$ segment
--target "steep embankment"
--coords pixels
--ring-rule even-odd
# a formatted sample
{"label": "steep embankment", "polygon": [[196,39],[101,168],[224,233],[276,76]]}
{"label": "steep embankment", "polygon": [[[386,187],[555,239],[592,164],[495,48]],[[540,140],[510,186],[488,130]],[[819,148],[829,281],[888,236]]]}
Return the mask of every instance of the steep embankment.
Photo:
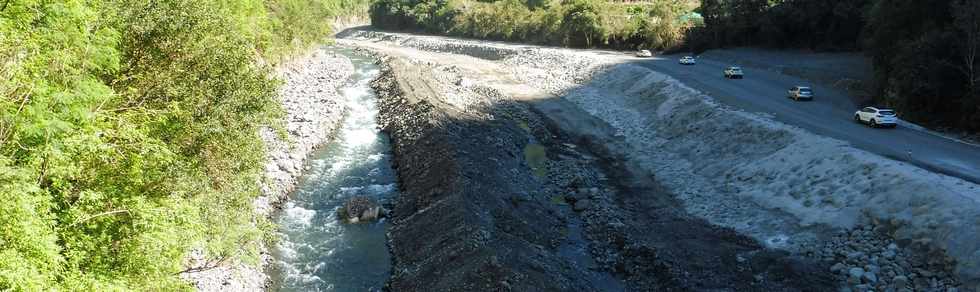
{"label": "steep embankment", "polygon": [[497,63],[511,71],[512,78],[562,97],[611,125],[624,139],[634,161],[657,176],[657,180],[678,196],[687,210],[712,222],[751,235],[770,246],[789,250],[836,263],[833,270],[856,286],[927,288],[958,287],[954,275],[967,283],[976,283],[979,243],[976,224],[980,218],[977,185],[934,173],[856,149],[840,141],[821,137],[759,116],[718,105],[709,97],[665,75],[622,62],[621,55],[609,52],[574,51],[497,43],[474,50],[478,42],[397,34],[352,32],[347,36],[353,39],[381,40],[391,47],[407,46],[433,52],[452,53],[474,56],[505,56]]}
{"label": "steep embankment", "polygon": [[[806,243],[806,226],[824,224],[840,228],[848,228],[867,223],[862,216],[867,216],[893,233],[896,239],[911,246],[934,244],[959,260],[959,275],[968,278],[975,275],[978,230],[974,226],[979,217],[976,186],[961,180],[940,175],[849,147],[846,143],[813,135],[751,114],[730,110],[717,105],[707,97],[661,74],[630,65],[623,65],[597,70],[587,84],[570,86],[564,97],[615,126],[638,151],[637,156],[646,158],[646,167],[658,174],[672,189],[682,195],[692,211],[721,224],[776,241],[783,235],[796,242]],[[777,223],[771,218],[780,218],[782,213],[792,215],[791,222]]]}
{"label": "steep embankment", "polygon": [[[888,234],[904,246],[920,254],[947,253],[957,260],[955,268],[941,256],[933,256],[913,264],[896,264],[891,273],[902,276],[920,268],[944,271],[954,270],[964,281],[976,281],[980,233],[975,226],[980,217],[977,198],[977,186],[961,180],[933,173],[853,148],[843,142],[822,137],[751,114],[719,106],[708,97],[662,74],[632,65],[613,65],[588,70],[588,82],[567,83],[557,91],[592,114],[614,125],[634,148],[644,167],[655,173],[672,190],[681,196],[689,210],[723,226],[730,226],[778,246],[819,254],[827,257],[846,256],[842,263],[865,268],[871,259],[854,260],[849,253],[860,252],[887,258],[886,243],[860,243],[850,249],[821,248],[820,226],[848,229],[867,224],[877,226],[876,230]],[[513,67],[532,84],[554,83],[540,69],[553,69],[552,64],[540,64],[540,68]],[[887,267],[893,264],[889,259],[880,265]]]}

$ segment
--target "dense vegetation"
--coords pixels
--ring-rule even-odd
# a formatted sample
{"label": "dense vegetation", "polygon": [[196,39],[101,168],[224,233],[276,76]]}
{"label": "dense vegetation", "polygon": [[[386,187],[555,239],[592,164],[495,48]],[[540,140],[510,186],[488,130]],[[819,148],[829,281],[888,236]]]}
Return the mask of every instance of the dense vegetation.
{"label": "dense vegetation", "polygon": [[980,51],[980,1],[964,0],[923,1],[917,0],[841,0],[819,1],[793,0],[778,1],[768,0],[704,0],[700,9],[703,14],[705,26],[693,29],[687,43],[695,50],[728,46],[765,46],[779,48],[803,48],[817,50],[861,50],[872,58],[875,71],[876,102],[898,108],[905,117],[922,123],[951,126],[972,131],[980,131],[980,94],[978,86],[980,64],[977,56]]}
{"label": "dense vegetation", "polygon": [[970,0],[914,1],[907,0],[876,1],[869,12],[865,52],[872,58],[875,69],[876,84],[881,95],[880,101],[901,109],[906,116],[920,122],[951,126],[980,133],[980,45],[980,1]]}
{"label": "dense vegetation", "polygon": [[919,0],[705,0],[699,1],[655,0],[632,3],[601,0],[374,0],[370,10],[373,24],[379,28],[420,30],[438,34],[578,47],[640,48],[701,51],[713,48],[736,46],[758,46],[776,48],[800,48],[821,51],[864,51],[872,58],[875,71],[876,103],[898,108],[905,117],[921,123],[950,126],[980,132],[980,77],[977,54],[980,41],[980,30],[977,23],[980,1],[966,0],[923,1]]}
{"label": "dense vegetation", "polygon": [[254,215],[250,202],[257,196],[264,150],[256,129],[275,124],[281,111],[274,98],[277,82],[259,59],[274,60],[298,47],[318,41],[328,31],[326,17],[364,1],[240,0],[209,1],[187,0],[5,0],[0,3],[0,196],[0,290],[180,290],[190,288],[176,276],[186,268],[184,260],[191,248],[205,249],[211,259],[254,258],[256,242],[265,239],[267,221]]}
{"label": "dense vegetation", "polygon": [[458,0],[377,0],[372,2],[370,13],[373,26],[389,29],[412,29],[448,35],[486,39],[522,41],[543,44],[584,47],[643,48],[661,49],[673,47],[682,41],[685,29],[698,23],[699,19],[691,14],[696,5],[696,1],[682,0],[655,0],[630,4],[596,0],[486,0],[480,1]]}
{"label": "dense vegetation", "polygon": [[801,1],[797,0],[785,1],[753,0],[742,1],[704,0],[700,9],[706,25],[691,31],[689,45],[700,48],[726,46],[764,46],[780,48],[806,48],[818,50],[854,50],[860,47],[858,38],[865,24],[864,13],[868,8],[871,1],[836,0],[820,1]]}

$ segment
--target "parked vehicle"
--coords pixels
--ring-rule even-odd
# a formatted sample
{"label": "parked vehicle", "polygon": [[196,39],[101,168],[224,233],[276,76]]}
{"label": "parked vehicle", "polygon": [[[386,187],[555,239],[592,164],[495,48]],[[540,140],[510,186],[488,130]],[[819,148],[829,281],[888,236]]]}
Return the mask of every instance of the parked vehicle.
{"label": "parked vehicle", "polygon": [[896,127],[898,119],[894,110],[874,107],[865,107],[855,113],[854,118],[856,122],[863,123],[875,128],[883,126],[886,127]]}
{"label": "parked vehicle", "polygon": [[802,86],[795,86],[788,91],[788,97],[797,101],[804,100],[813,100],[813,92],[810,87]]}
{"label": "parked vehicle", "polygon": [[652,57],[652,52],[648,50],[640,50],[636,52],[636,56],[639,57]]}
{"label": "parked vehicle", "polygon": [[680,57],[679,63],[683,65],[695,65],[696,63],[696,61],[694,57],[690,56],[685,56],[681,58]]}
{"label": "parked vehicle", "polygon": [[724,74],[725,78],[734,79],[742,79],[743,77],[743,72],[741,68],[736,66],[732,66],[725,69]]}

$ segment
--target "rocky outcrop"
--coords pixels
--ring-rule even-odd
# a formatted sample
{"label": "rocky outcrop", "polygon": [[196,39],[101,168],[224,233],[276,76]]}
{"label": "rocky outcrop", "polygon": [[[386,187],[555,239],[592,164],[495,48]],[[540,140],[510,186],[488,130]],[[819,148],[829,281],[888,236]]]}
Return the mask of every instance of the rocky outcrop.
{"label": "rocky outcrop", "polygon": [[349,199],[341,208],[337,214],[344,222],[352,224],[372,222],[379,219],[383,215],[383,211],[380,205],[374,200],[370,198],[361,196],[356,196]]}

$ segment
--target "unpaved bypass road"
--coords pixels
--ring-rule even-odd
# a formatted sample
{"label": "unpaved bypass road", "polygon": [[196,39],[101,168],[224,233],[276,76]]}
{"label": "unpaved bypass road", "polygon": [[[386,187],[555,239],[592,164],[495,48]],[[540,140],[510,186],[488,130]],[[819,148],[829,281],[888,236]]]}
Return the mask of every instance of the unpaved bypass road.
{"label": "unpaved bypass road", "polygon": [[[665,73],[709,95],[727,105],[753,112],[769,113],[778,121],[803,128],[818,134],[846,141],[859,148],[901,161],[905,161],[933,171],[960,178],[980,184],[980,147],[963,143],[911,128],[899,127],[895,129],[875,129],[853,122],[854,111],[858,108],[845,93],[832,88],[775,72],[744,66],[745,79],[731,80],[724,78],[722,73],[725,67],[735,65],[713,60],[701,58],[696,66],[679,65],[677,61],[682,55],[665,55],[650,59],[635,59],[637,64]],[[797,102],[787,98],[787,89],[797,85],[813,86],[816,96],[814,102]]]}

